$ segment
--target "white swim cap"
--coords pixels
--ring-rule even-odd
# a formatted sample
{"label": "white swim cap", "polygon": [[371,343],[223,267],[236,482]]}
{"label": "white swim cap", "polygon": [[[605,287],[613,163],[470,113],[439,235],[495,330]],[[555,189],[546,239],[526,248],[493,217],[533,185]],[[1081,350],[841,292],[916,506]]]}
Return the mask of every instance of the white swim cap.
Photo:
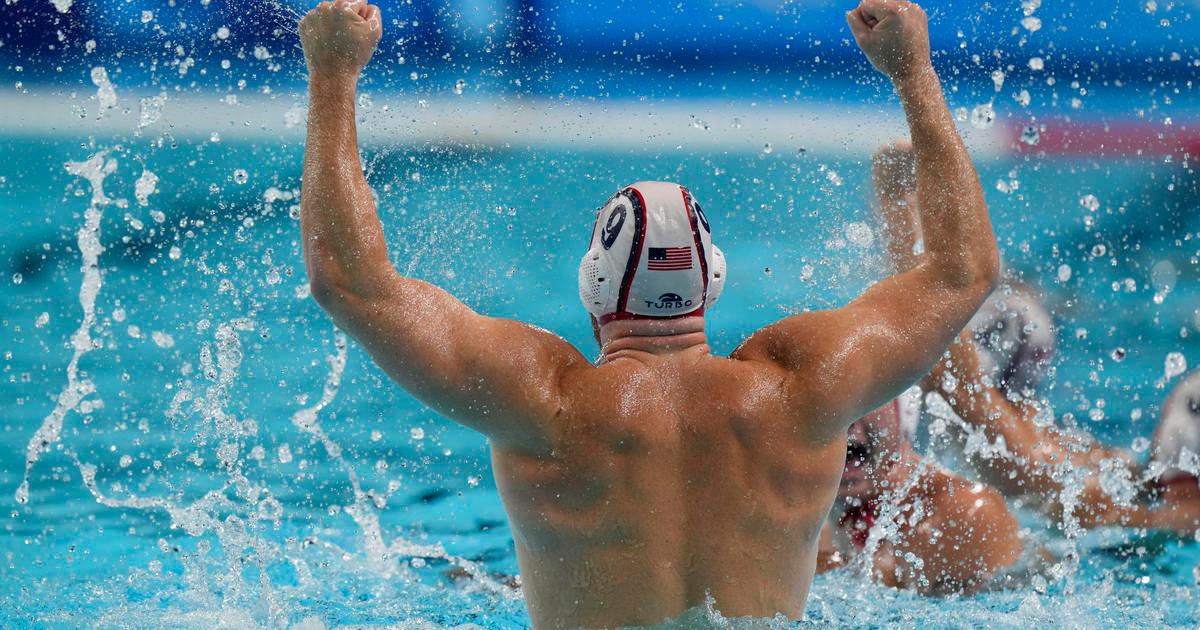
{"label": "white swim cap", "polygon": [[1056,340],[1052,315],[1033,294],[1020,288],[1013,288],[1007,294],[1002,290],[993,294],[968,325],[975,335],[984,368],[990,373],[1002,390],[1020,393],[1027,389],[1036,390],[1045,374],[1047,364],[1055,352]]}
{"label": "white swim cap", "polygon": [[1151,457],[1151,462],[1163,464],[1170,472],[1163,476],[1163,480],[1186,474],[1195,474],[1199,471],[1182,471],[1176,467],[1185,448],[1194,455],[1200,455],[1200,370],[1194,370],[1177,383],[1163,404],[1161,420],[1153,435]]}
{"label": "white swim cap", "polygon": [[723,253],[713,245],[708,220],[687,189],[677,184],[661,182],[638,182],[623,189],[611,198],[598,210],[589,248],[579,267],[578,282],[581,301],[601,325],[617,319],[648,318],[671,318],[701,314],[716,301],[724,285],[726,268]]}

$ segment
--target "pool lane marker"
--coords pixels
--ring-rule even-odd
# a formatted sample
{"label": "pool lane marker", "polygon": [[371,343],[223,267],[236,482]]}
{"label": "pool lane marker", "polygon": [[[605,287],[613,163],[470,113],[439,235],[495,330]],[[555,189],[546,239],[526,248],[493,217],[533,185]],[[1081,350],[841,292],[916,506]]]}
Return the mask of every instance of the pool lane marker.
{"label": "pool lane marker", "polygon": [[84,217],[84,223],[76,234],[82,261],[81,270],[83,276],[79,293],[79,299],[84,314],[79,326],[70,339],[74,353],[67,367],[67,383],[59,395],[54,409],[44,419],[41,425],[28,443],[24,477],[14,496],[19,505],[28,502],[30,473],[44,452],[48,451],[59,440],[66,416],[80,405],[85,398],[96,391],[95,383],[89,378],[79,376],[78,365],[81,358],[100,345],[91,337],[91,330],[96,325],[95,302],[102,284],[102,275],[98,265],[99,256],[105,250],[100,240],[100,225],[103,207],[114,201],[103,193],[103,179],[116,170],[116,160],[108,159],[107,151],[99,151],[82,162],[67,162],[65,168],[69,173],[86,179],[92,187],[92,196]]}

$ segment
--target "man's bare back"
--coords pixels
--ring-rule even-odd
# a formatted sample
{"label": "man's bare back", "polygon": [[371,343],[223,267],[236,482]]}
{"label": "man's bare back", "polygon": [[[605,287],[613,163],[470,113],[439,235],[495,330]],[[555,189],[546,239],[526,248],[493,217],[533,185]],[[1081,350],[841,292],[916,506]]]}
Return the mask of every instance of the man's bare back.
{"label": "man's bare back", "polygon": [[586,367],[566,376],[563,428],[551,459],[497,447],[493,452],[496,480],[513,525],[531,617],[538,626],[599,627],[608,625],[619,608],[623,625],[647,625],[667,619],[711,596],[725,616],[801,614],[812,575],[817,535],[835,494],[844,459],[845,439],[837,436],[816,440],[803,429],[784,371],[767,363],[714,357],[703,348],[676,353],[620,359],[593,369]]}
{"label": "man's bare back", "polygon": [[301,208],[305,263],[313,296],[395,381],[437,412],[486,435],[493,450],[497,482],[512,524],[525,595],[536,628],[613,627],[662,623],[708,601],[725,616],[800,617],[814,569],[818,531],[833,502],[844,461],[846,427],[899,393],[929,369],[995,286],[998,266],[996,248],[977,176],[959,138],[930,61],[926,19],[920,7],[900,0],[866,0],[847,16],[851,32],[874,66],[891,79],[908,116],[916,162],[925,254],[919,265],[876,284],[843,308],[787,317],[755,333],[727,359],[710,355],[704,315],[725,286],[725,257],[713,243],[709,221],[687,188],[666,182],[640,182],[620,190],[597,213],[590,247],[579,266],[579,295],[601,342],[602,358],[596,365],[556,334],[517,322],[480,315],[433,284],[400,275],[390,262],[375,202],[359,161],[354,110],[357,79],[382,35],[379,8],[354,0],[323,2],[300,22],[300,32],[310,73],[310,105]]}

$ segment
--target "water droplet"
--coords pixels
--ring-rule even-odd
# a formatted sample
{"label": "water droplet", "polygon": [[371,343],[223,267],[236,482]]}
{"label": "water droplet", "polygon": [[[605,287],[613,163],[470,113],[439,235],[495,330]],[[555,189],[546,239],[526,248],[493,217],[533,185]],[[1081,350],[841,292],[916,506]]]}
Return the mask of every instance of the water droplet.
{"label": "water droplet", "polygon": [[1164,378],[1167,380],[1171,379],[1184,373],[1187,369],[1187,361],[1183,354],[1179,352],[1171,352],[1166,355],[1164,362]]}
{"label": "water droplet", "polygon": [[1001,70],[997,69],[991,73],[991,77],[993,81],[995,89],[998,93],[1002,89],[1005,79],[1005,73]]}
{"label": "water droplet", "polygon": [[1107,250],[1105,244],[1097,244],[1093,246],[1091,253],[1093,257],[1100,257],[1105,255]]}
{"label": "water droplet", "polygon": [[277,455],[279,463],[285,464],[289,463],[293,460],[293,456],[289,446],[286,443],[278,447]]}
{"label": "water droplet", "polygon": [[180,259],[181,255],[181,249],[177,246],[171,246],[168,251],[168,255],[169,259],[174,260]]}
{"label": "water droplet", "polygon": [[1020,138],[1022,143],[1032,146],[1036,146],[1040,141],[1040,134],[1038,128],[1033,125],[1026,125],[1022,130]]}
{"label": "water droplet", "polygon": [[455,84],[454,89],[454,93],[457,95],[461,95],[468,83],[463,79],[458,79]]}
{"label": "water droplet", "polygon": [[152,11],[148,10],[143,10],[141,13],[141,22],[144,24],[148,23],[154,20],[154,15]]}
{"label": "water droplet", "polygon": [[1097,197],[1092,194],[1084,194],[1079,201],[1081,206],[1089,211],[1095,212],[1100,207],[1100,203]]}
{"label": "water droplet", "polygon": [[218,40],[227,40],[230,36],[230,32],[229,28],[225,26],[220,26],[216,32],[216,36]]}
{"label": "water droplet", "polygon": [[874,236],[872,230],[866,223],[855,222],[847,225],[845,229],[846,238],[852,244],[861,248],[869,248],[874,242]]}
{"label": "water droplet", "polygon": [[1044,60],[1040,57],[1033,57],[1029,59],[1028,66],[1031,70],[1036,71],[1040,71],[1044,69]]}
{"label": "water droplet", "polygon": [[243,169],[236,169],[233,174],[233,178],[234,182],[240,185],[247,183],[249,177],[247,171]]}
{"label": "water droplet", "polygon": [[1179,275],[1178,271],[1172,262],[1168,260],[1160,260],[1154,264],[1151,270],[1150,277],[1151,283],[1157,293],[1164,295],[1170,293],[1174,289]]}
{"label": "water droplet", "polygon": [[1026,16],[1020,22],[1022,27],[1032,33],[1038,31],[1042,26],[1041,19],[1034,16]]}
{"label": "water droplet", "polygon": [[991,127],[995,120],[995,113],[991,103],[977,105],[971,112],[971,125],[978,129],[986,129]]}
{"label": "water droplet", "polygon": [[1060,282],[1066,282],[1070,280],[1072,274],[1072,270],[1070,266],[1066,264],[1061,264],[1057,270],[1057,280]]}
{"label": "water droplet", "polygon": [[1131,450],[1136,453],[1141,453],[1146,451],[1150,445],[1150,441],[1144,437],[1136,437],[1131,444]]}
{"label": "water droplet", "polygon": [[773,152],[773,148],[771,144],[770,143],[766,143],[763,148],[763,153],[766,154],[770,154]]}
{"label": "water droplet", "polygon": [[12,278],[12,283],[15,285],[21,285],[23,282],[23,275],[18,272],[17,273],[13,273]]}
{"label": "water droplet", "polygon": [[423,429],[419,427],[414,427],[410,429],[410,437],[414,440],[421,440],[425,438],[425,433]]}
{"label": "water droplet", "polygon": [[130,466],[133,462],[133,458],[129,455],[122,455],[119,460],[119,466],[122,468],[126,468]]}
{"label": "water droplet", "polygon": [[1121,362],[1125,359],[1127,354],[1126,350],[1122,347],[1117,347],[1111,351],[1110,355],[1113,360],[1117,362]]}
{"label": "water droplet", "polygon": [[147,206],[149,197],[153,194],[157,192],[157,187],[158,179],[157,175],[148,169],[144,169],[142,173],[136,181],[134,193],[137,203],[142,206]]}

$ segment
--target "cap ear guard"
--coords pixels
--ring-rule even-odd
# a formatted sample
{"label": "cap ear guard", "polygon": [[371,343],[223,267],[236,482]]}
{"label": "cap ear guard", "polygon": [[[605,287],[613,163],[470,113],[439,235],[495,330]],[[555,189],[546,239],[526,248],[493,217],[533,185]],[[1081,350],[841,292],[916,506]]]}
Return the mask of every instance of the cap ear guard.
{"label": "cap ear guard", "polygon": [[716,245],[712,245],[711,276],[709,281],[707,295],[705,303],[705,308],[711,308],[715,303],[722,292],[725,285],[726,277],[726,262],[724,254]]}
{"label": "cap ear guard", "polygon": [[578,284],[580,299],[589,313],[598,318],[615,308],[618,283],[613,276],[607,256],[603,256],[599,248],[591,248],[585,255],[580,264],[578,275]]}

